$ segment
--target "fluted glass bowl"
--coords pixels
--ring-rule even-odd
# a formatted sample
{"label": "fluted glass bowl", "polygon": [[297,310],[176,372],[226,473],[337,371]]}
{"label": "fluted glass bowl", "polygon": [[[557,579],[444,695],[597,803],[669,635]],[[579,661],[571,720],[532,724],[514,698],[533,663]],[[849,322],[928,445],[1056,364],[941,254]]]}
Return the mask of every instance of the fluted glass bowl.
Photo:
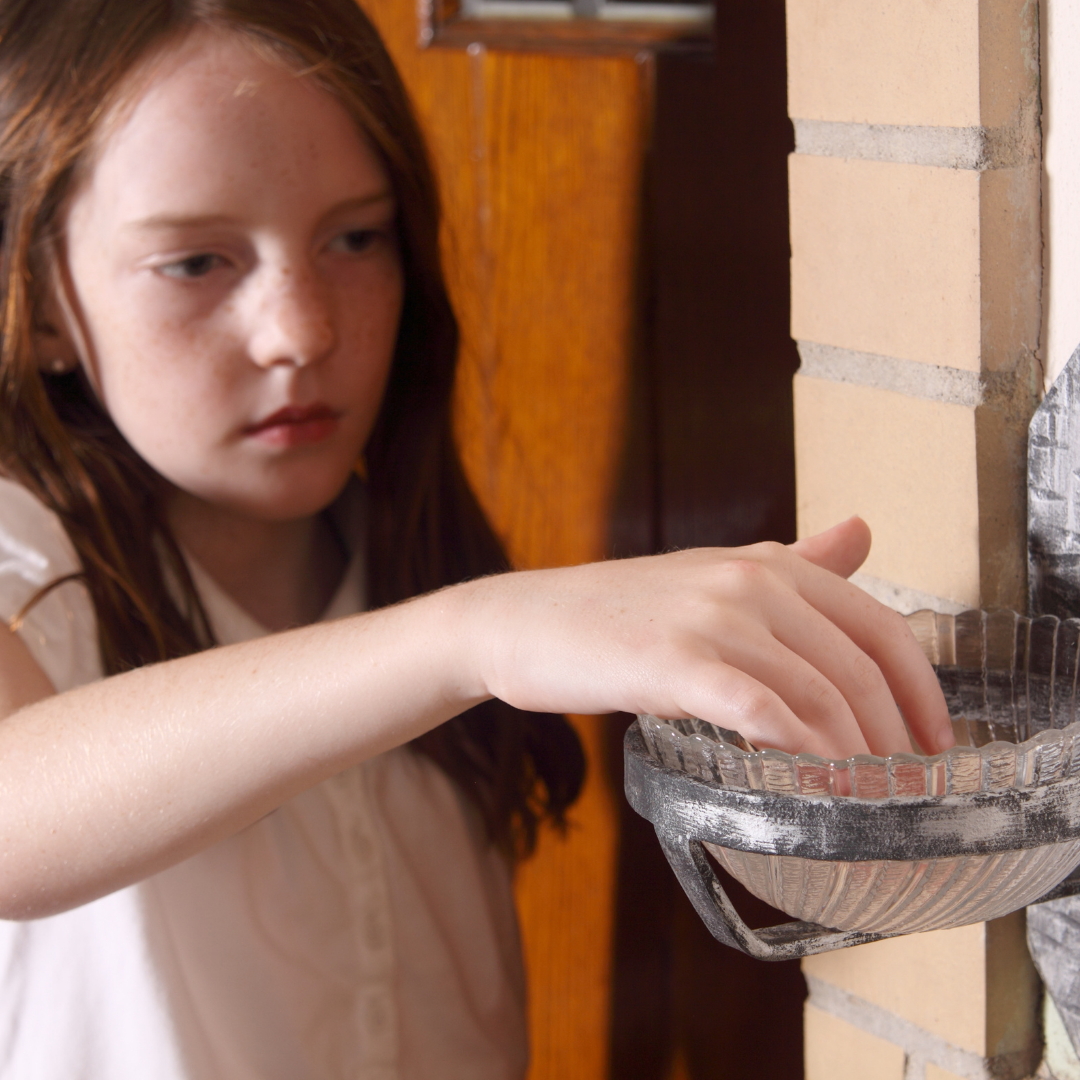
{"label": "fluted glass bowl", "polygon": [[[1077,713],[1077,681],[1080,620],[1028,619],[1009,611],[969,611],[954,617],[923,610],[907,617],[944,690],[958,746],[939,755],[856,756],[842,761],[772,750],[754,751],[738,734],[699,720],[664,721],[643,715],[638,720],[649,753],[662,764],[718,785],[821,799],[857,798],[865,800],[997,791],[1053,784],[1080,772],[1080,717]],[[843,862],[751,853],[705,844],[720,865],[758,897],[798,919],[838,929],[890,933],[938,929],[998,917],[1038,899],[1066,876],[1080,860],[1080,840],[996,854],[906,862],[887,860]]]}

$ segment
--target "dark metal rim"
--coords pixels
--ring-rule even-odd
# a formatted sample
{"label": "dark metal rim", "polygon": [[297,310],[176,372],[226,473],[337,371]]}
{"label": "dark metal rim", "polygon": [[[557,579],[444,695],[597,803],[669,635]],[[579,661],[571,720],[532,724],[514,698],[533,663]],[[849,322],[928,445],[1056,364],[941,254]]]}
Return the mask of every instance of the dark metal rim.
{"label": "dark metal rim", "polygon": [[1080,776],[1029,790],[873,800],[834,797],[820,798],[724,788],[657,764],[649,755],[636,721],[629,729],[624,741],[625,790],[632,807],[664,833],[683,835],[741,851],[824,860],[858,861],[885,860],[909,861],[967,855],[985,855],[1080,839]]}

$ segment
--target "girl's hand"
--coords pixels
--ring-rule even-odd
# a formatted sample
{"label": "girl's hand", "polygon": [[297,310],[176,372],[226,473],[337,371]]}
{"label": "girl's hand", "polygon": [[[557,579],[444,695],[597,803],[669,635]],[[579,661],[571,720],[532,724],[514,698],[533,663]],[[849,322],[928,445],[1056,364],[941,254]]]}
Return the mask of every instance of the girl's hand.
{"label": "girl's hand", "polygon": [[787,547],[771,542],[738,549],[702,549],[560,570],[523,573],[476,582],[473,633],[480,648],[480,674],[485,691],[523,709],[571,713],[646,712],[667,718],[695,716],[739,732],[754,745],[840,758],[859,753],[887,754],[912,750],[900,710],[922,749],[933,754],[954,744],[945,701],[933,672],[903,619],[845,580],[864,561],[870,545],[869,528],[854,517],[828,531]]}

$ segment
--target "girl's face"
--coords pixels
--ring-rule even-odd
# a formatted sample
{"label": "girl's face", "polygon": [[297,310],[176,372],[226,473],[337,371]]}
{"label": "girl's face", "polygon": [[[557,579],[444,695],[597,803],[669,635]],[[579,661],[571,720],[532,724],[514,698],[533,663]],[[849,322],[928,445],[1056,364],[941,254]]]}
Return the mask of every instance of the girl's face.
{"label": "girl's face", "polygon": [[266,520],[293,520],[316,513],[339,493],[368,438],[379,407],[393,355],[403,294],[393,197],[384,169],[343,106],[317,84],[262,58],[238,36],[198,30],[157,62],[136,100],[113,118],[69,202],[57,288],[75,348],[106,409],[135,450],[175,487],[207,503]]}

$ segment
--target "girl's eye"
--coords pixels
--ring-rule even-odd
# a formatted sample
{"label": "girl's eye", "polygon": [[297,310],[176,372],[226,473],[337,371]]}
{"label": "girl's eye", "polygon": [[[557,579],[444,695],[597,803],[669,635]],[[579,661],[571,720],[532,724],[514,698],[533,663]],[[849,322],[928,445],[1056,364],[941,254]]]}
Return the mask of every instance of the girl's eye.
{"label": "girl's eye", "polygon": [[364,252],[383,235],[378,229],[354,229],[346,232],[335,238],[330,244],[331,250],[349,254],[358,254]]}
{"label": "girl's eye", "polygon": [[159,272],[166,276],[181,279],[193,279],[203,277],[222,264],[221,256],[205,253],[199,253],[159,267]]}

